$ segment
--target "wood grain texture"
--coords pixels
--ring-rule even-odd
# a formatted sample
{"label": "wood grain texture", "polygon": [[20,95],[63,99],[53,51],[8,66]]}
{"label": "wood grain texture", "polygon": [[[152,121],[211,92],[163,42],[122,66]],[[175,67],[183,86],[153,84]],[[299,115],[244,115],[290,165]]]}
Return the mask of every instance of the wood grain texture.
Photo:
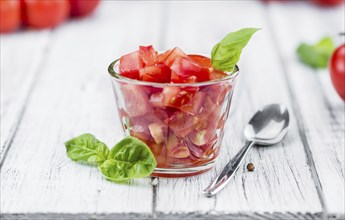
{"label": "wood grain texture", "polygon": [[[327,217],[343,220],[344,186],[344,106],[333,90],[326,72],[315,72],[299,64],[293,51],[301,40],[311,41],[344,28],[342,9],[323,10],[306,3],[274,4],[266,7],[258,1],[174,1],[149,1],[143,2],[103,1],[97,13],[86,19],[70,21],[53,31],[17,33],[13,38],[1,36],[1,147],[8,143],[9,149],[1,169],[0,203],[2,219],[181,219],[254,219],[258,220],[277,219],[321,219]],[[90,132],[111,147],[122,135],[106,70],[109,63],[123,54],[137,49],[138,45],[156,44],[156,49],[162,50],[177,46],[188,52],[208,54],[215,43],[230,31],[251,26],[264,28],[257,33],[244,51],[239,64],[241,71],[220,156],[213,170],[200,176],[177,179],[160,178],[157,186],[151,186],[149,178],[132,181],[129,185],[115,184],[105,180],[97,169],[72,162],[66,156],[63,142],[81,133]],[[244,143],[242,132],[246,122],[259,107],[274,102],[284,103],[291,111],[291,125],[289,133],[282,143],[275,146],[252,148],[235,177],[225,189],[214,198],[203,197],[200,193]],[[245,164],[252,161],[256,168],[254,172],[246,172]],[[28,49],[22,56],[18,51],[17,44]],[[31,74],[19,75],[22,69],[28,69]],[[19,87],[19,81],[25,82]]]}
{"label": "wood grain texture", "polygon": [[[67,140],[82,133],[89,132],[112,147],[123,135],[119,124],[110,82],[107,71],[107,65],[121,55],[135,49],[139,45],[149,42],[157,43],[159,36],[158,28],[160,24],[158,18],[160,5],[156,2],[135,3],[115,2],[103,2],[100,10],[103,14],[98,14],[83,20],[70,21],[54,31],[50,44],[51,50],[45,57],[45,62],[41,69],[41,73],[37,81],[16,134],[1,170],[1,217],[16,218],[27,216],[34,218],[54,218],[61,219],[58,213],[64,213],[68,216],[102,216],[150,216],[152,212],[152,189],[149,178],[132,181],[129,185],[123,184],[115,184],[104,179],[97,168],[78,164],[67,158],[63,143]],[[134,15],[139,16],[140,20],[129,19]]]}
{"label": "wood grain texture", "polygon": [[1,164],[8,147],[17,129],[17,127],[24,111],[25,105],[33,87],[35,80],[38,76],[41,64],[48,47],[50,31],[29,31],[25,33],[21,32],[16,34],[6,35],[1,35],[0,39],[1,51],[0,61],[1,85],[1,121],[0,164]]}
{"label": "wood grain texture", "polygon": [[[272,23],[281,56],[292,93],[298,106],[297,110],[299,123],[305,133],[307,147],[310,151],[312,161],[315,165],[316,172],[314,177],[319,181],[322,196],[325,200],[325,206],[327,214],[331,217],[335,217],[344,218],[345,208],[344,198],[345,196],[344,182],[345,160],[344,148],[345,144],[344,138],[345,128],[345,107],[344,103],[337,95],[332,87],[328,71],[326,70],[316,71],[309,68],[298,62],[295,50],[301,41],[311,42],[315,42],[328,35],[334,38],[339,43],[344,40],[337,36],[338,32],[344,32],[345,22],[345,11],[343,7],[328,9],[313,7],[304,3],[300,3],[297,7],[290,5],[283,6],[277,5],[273,5],[269,9],[269,16]],[[294,17],[288,17],[289,10],[294,9]],[[312,19],[304,19],[307,17]],[[295,25],[298,21],[299,25]]]}
{"label": "wood grain texture", "polygon": [[[309,171],[303,146],[300,140],[295,115],[291,114],[291,127],[288,135],[282,143],[271,147],[261,147],[252,149],[234,178],[226,188],[214,198],[205,198],[200,193],[209,183],[231,157],[235,155],[244,143],[243,130],[246,123],[257,109],[264,105],[277,102],[282,103],[292,109],[290,98],[288,93],[284,76],[275,49],[271,43],[272,39],[264,13],[264,9],[259,2],[219,2],[211,4],[190,2],[186,3],[176,2],[169,7],[167,37],[167,47],[178,45],[191,51],[210,52],[213,45],[227,33],[242,27],[260,27],[264,29],[257,33],[244,51],[239,64],[241,70],[237,87],[232,105],[232,110],[223,143],[222,149],[214,170],[200,176],[183,179],[161,179],[158,186],[157,203],[157,212],[159,217],[178,215],[185,216],[200,216],[207,215],[210,219],[214,215],[221,215],[236,219],[240,214],[244,218],[268,219],[317,218],[321,217],[322,209],[318,195]],[[245,164],[252,161],[256,167],[255,172],[246,172]],[[295,216],[291,216],[279,217],[279,215],[289,212],[299,214]],[[256,215],[244,217],[246,213],[257,213]],[[184,19],[188,16],[194,19]],[[187,39],[183,33],[188,33]],[[242,12],[245,7],[246,13]],[[193,27],[193,31],[189,30]]]}

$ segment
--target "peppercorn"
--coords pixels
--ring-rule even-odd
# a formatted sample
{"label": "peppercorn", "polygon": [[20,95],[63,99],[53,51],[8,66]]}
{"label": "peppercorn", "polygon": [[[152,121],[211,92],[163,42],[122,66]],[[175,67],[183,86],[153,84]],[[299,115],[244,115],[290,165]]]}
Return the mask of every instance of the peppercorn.
{"label": "peppercorn", "polygon": [[248,163],[247,166],[247,170],[250,171],[254,171],[255,168],[253,163]]}

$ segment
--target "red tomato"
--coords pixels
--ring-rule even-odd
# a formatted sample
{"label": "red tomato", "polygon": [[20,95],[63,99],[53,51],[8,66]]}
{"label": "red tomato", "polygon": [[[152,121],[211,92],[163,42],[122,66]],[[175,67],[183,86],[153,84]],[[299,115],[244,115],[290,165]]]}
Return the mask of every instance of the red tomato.
{"label": "red tomato", "polygon": [[319,5],[324,6],[334,6],[339,5],[345,2],[344,0],[313,0],[313,2]]}
{"label": "red tomato", "polygon": [[330,69],[331,77],[333,84],[335,88],[338,93],[342,98],[345,102],[345,44],[342,45],[336,49],[331,58],[330,63]]}
{"label": "red tomato", "polygon": [[204,102],[204,99],[206,95],[204,92],[197,92],[191,99],[189,102],[182,106],[181,107],[180,109],[185,112],[195,115],[199,113]]}
{"label": "red tomato", "polygon": [[186,89],[181,90],[179,87],[174,87],[170,86],[168,87],[164,87],[163,92],[163,102],[165,106],[169,107],[180,108],[186,104],[190,102],[194,95],[196,91],[189,91]]}
{"label": "red tomato", "polygon": [[190,59],[182,57],[177,57],[171,66],[172,74],[171,81],[175,83],[184,83],[188,77],[194,76],[196,77],[198,82],[208,81],[210,79],[209,76],[209,68],[202,66]]}
{"label": "red tomato", "polygon": [[216,70],[212,68],[212,70],[210,74],[210,80],[216,80],[226,77],[227,75],[225,72]]}
{"label": "red tomato", "polygon": [[151,66],[157,63],[158,54],[156,50],[151,45],[149,46],[139,46],[139,55],[144,64],[144,66]]}
{"label": "red tomato", "polygon": [[19,26],[21,22],[20,17],[20,4],[19,0],[0,0],[0,33],[10,32],[16,30]]}
{"label": "red tomato", "polygon": [[169,67],[168,67],[164,64],[159,64],[152,66],[148,66],[139,70],[139,75],[141,80],[144,81],[154,82],[165,83],[169,83],[170,81],[171,75],[171,71]]}
{"label": "red tomato", "polygon": [[197,55],[191,54],[187,56],[192,59],[194,61],[200,65],[204,67],[208,67],[207,68],[211,67],[211,62],[210,58],[200,55]]}
{"label": "red tomato", "polygon": [[168,50],[163,53],[158,55],[158,61],[159,63],[163,63],[163,62],[169,54],[170,54],[171,50]]}
{"label": "red tomato", "polygon": [[100,1],[101,0],[69,0],[71,8],[71,14],[72,16],[81,17],[86,16],[90,14],[95,10],[98,5]]}
{"label": "red tomato", "polygon": [[120,58],[119,71],[120,69],[120,75],[133,79],[140,79],[139,74],[139,69],[143,67],[143,64],[139,56],[139,52],[137,51],[130,53],[125,55]]}
{"label": "red tomato", "polygon": [[171,67],[171,66],[178,57],[187,57],[187,56],[180,48],[176,47],[166,56],[166,57],[163,61],[164,64],[170,67]]}
{"label": "red tomato", "polygon": [[45,28],[49,28],[54,27],[60,24],[68,18],[70,10],[70,6],[68,0],[22,0],[23,6],[23,22],[27,25],[38,29]]}

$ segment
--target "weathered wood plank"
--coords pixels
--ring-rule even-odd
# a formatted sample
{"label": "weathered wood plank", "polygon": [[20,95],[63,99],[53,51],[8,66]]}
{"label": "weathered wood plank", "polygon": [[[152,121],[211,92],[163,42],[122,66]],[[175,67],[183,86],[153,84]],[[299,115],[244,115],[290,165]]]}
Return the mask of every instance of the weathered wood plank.
{"label": "weathered wood plank", "polygon": [[[327,35],[332,36],[336,41],[344,43],[337,35],[340,32],[344,32],[345,23],[344,19],[345,15],[344,7],[332,8],[327,9],[318,7],[314,7],[305,3],[299,3],[297,8],[295,5],[273,5],[269,7],[269,18],[273,25],[274,34],[280,49],[281,57],[284,64],[285,72],[288,79],[292,94],[298,106],[294,111],[297,111],[299,124],[305,132],[307,149],[309,149],[311,158],[315,165],[316,172],[314,177],[319,182],[325,202],[325,206],[329,216],[334,217],[344,218],[345,206],[344,172],[345,168],[344,148],[345,116],[345,108],[344,103],[337,95],[332,87],[328,71],[315,71],[298,62],[295,50],[301,41],[311,42],[315,42]],[[294,16],[288,16],[292,9],[294,10]]]}
{"label": "weathered wood plank", "polygon": [[[97,168],[85,166],[71,161],[67,158],[63,143],[70,138],[85,132],[93,133],[111,147],[122,136],[116,110],[107,69],[108,64],[122,54],[136,49],[139,44],[154,43],[158,44],[160,20],[158,20],[160,4],[156,2],[131,3],[130,2],[103,2],[97,14],[84,20],[70,21],[54,31],[51,43],[51,50],[46,56],[47,61],[40,71],[40,76],[29,100],[23,117],[1,170],[1,217],[12,218],[30,216],[40,218],[60,218],[59,213],[64,213],[68,216],[90,217],[95,216],[135,216],[150,217],[152,212],[152,189],[149,178],[132,181],[130,185],[113,183],[105,180],[101,175]],[[131,19],[134,16],[141,19]]]}
{"label": "weathered wood plank", "polygon": [[0,36],[1,56],[0,55],[1,91],[1,130],[0,153],[0,164],[15,132],[22,116],[25,104],[31,92],[34,83],[40,68],[44,61],[44,54],[47,52],[49,35],[50,31],[29,31],[13,34]]}
{"label": "weathered wood plank", "polygon": [[[204,215],[210,218],[214,215],[228,216],[226,218],[238,218],[243,215],[245,219],[280,219],[284,214],[286,218],[306,219],[321,218],[322,209],[318,195],[307,164],[306,157],[299,133],[295,116],[291,110],[291,127],[288,135],[282,143],[271,147],[265,147],[253,148],[245,160],[243,167],[239,170],[235,177],[225,189],[214,198],[205,198],[200,193],[209,183],[231,157],[235,155],[245,142],[242,136],[244,126],[254,112],[263,105],[276,102],[285,104],[292,110],[290,97],[287,88],[276,50],[273,46],[269,25],[266,21],[263,7],[260,2],[248,1],[236,2],[230,1],[228,2],[217,2],[210,4],[206,2],[176,2],[170,6],[167,29],[167,48],[178,45],[190,52],[200,52],[209,53],[213,45],[217,42],[228,32],[244,27],[260,27],[264,29],[255,35],[253,40],[244,51],[240,63],[241,71],[233,103],[230,117],[219,158],[213,170],[200,176],[182,179],[160,179],[157,191],[157,205],[156,209],[159,217],[178,215],[185,216],[199,216]],[[245,164],[249,162],[253,162],[256,168],[255,172],[246,172]],[[246,213],[257,213],[246,217]]]}

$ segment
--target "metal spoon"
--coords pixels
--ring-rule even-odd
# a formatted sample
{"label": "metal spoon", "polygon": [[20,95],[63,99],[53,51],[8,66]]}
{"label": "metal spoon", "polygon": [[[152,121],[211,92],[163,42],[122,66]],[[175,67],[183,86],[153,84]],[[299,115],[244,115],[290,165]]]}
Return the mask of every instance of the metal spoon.
{"label": "metal spoon", "polygon": [[222,171],[203,192],[206,196],[212,196],[214,195],[224,188],[234,174],[235,174],[244,158],[251,147],[256,144],[261,145],[272,145],[277,143],[281,141],[287,133],[289,124],[289,116],[288,109],[284,106],[280,104],[272,104],[264,107],[257,112],[253,116],[245,128],[244,135],[247,141],[243,148],[229,161]]}

